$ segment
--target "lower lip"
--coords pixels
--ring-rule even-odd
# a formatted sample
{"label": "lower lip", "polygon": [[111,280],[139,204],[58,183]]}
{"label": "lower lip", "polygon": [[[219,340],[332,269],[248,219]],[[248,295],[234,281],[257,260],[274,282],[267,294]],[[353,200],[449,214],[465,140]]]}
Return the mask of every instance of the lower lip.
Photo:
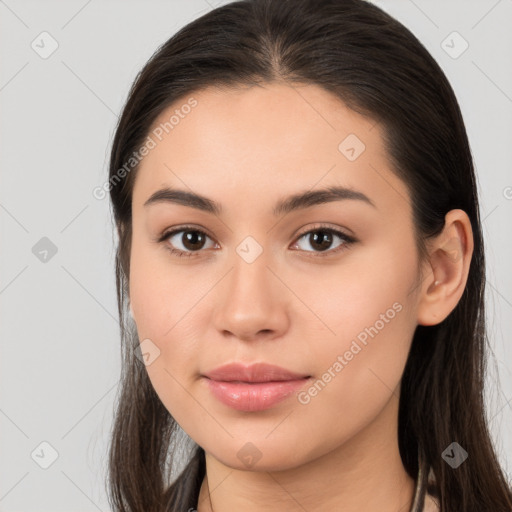
{"label": "lower lip", "polygon": [[285,399],[305,385],[309,378],[304,378],[295,380],[266,382],[249,384],[250,383],[236,382],[216,381],[206,378],[209,387],[214,396],[223,403],[237,410],[251,412],[264,410],[269,408]]}

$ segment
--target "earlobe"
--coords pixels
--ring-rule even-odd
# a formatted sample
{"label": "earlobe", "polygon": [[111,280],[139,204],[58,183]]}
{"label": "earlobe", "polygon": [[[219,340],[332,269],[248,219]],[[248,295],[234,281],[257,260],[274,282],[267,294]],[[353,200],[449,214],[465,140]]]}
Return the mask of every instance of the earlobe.
{"label": "earlobe", "polygon": [[429,267],[423,281],[418,307],[417,320],[419,325],[436,325],[443,321],[457,305],[464,291],[467,281],[473,249],[473,239],[471,223],[466,213],[458,208],[447,213],[445,217],[445,225],[442,232],[434,239],[428,242],[429,250]]}

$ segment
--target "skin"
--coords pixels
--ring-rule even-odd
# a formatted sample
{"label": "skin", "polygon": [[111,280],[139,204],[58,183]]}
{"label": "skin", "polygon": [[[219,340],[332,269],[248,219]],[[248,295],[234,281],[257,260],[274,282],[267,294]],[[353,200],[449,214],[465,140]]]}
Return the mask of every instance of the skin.
{"label": "skin", "polygon": [[[428,244],[429,258],[421,263],[415,246],[410,197],[406,185],[391,171],[379,124],[348,109],[340,100],[318,86],[274,83],[259,87],[224,90],[209,88],[192,95],[199,103],[143,158],[133,189],[133,234],[129,283],[131,305],[140,340],[148,339],[161,352],[146,370],[161,401],[183,429],[206,453],[207,470],[197,507],[199,512],[256,511],[409,511],[416,483],[405,471],[399,453],[397,436],[400,383],[416,325],[437,325],[454,309],[465,288],[473,246],[470,222],[463,210],[449,211],[443,232]],[[319,379],[366,327],[372,326],[396,302],[403,307],[361,349],[306,405],[293,396],[263,412],[240,412],[217,401],[199,375],[228,362],[269,362]],[[346,186],[367,194],[376,207],[354,199],[336,201],[273,217],[274,203],[291,194],[332,185]],[[167,203],[142,206],[151,194],[165,185],[205,195],[223,205],[219,216],[182,205]],[[158,244],[158,235],[190,223],[208,236],[192,258],[173,256],[164,246],[194,252],[183,241],[183,232]],[[354,236],[357,241],[334,253],[343,241],[336,234],[323,252],[304,234],[320,223]],[[349,161],[337,148],[351,132],[367,146],[355,161]],[[248,235],[254,238],[264,251],[249,264],[235,250]],[[251,468],[236,454],[250,441],[261,457]],[[187,99],[164,110],[154,126],[167,120]]]}

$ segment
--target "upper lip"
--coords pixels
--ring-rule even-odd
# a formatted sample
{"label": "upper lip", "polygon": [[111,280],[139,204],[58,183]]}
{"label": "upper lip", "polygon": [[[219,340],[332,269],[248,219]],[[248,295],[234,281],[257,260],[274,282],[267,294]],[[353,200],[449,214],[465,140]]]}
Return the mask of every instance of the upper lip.
{"label": "upper lip", "polygon": [[256,363],[249,365],[245,365],[241,363],[230,363],[203,374],[210,379],[218,381],[262,382],[295,380],[309,377],[309,375],[301,374],[294,372],[278,366],[265,363]]}

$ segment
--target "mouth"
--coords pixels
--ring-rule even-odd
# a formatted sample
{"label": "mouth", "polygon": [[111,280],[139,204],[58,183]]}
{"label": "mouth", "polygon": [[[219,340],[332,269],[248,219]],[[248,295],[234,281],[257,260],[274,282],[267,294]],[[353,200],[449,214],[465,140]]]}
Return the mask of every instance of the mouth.
{"label": "mouth", "polygon": [[209,380],[214,380],[217,382],[221,382],[237,384],[245,384],[249,385],[266,384],[278,383],[291,382],[298,380],[309,379],[309,375],[300,379],[285,379],[265,380],[253,381],[231,380],[219,380],[211,379]]}
{"label": "mouth", "polygon": [[207,377],[203,379],[208,386],[209,390],[215,398],[225,405],[236,410],[248,412],[262,411],[270,408],[285,400],[305,386],[305,383],[309,381],[311,377],[308,376],[290,380],[245,381],[235,380],[228,381],[214,380]]}
{"label": "mouth", "polygon": [[203,376],[215,381],[229,382],[248,383],[280,382],[298,380],[312,377],[311,375],[303,374],[274,365],[266,363],[257,363],[247,366],[242,363],[234,362],[219,367],[204,374]]}

